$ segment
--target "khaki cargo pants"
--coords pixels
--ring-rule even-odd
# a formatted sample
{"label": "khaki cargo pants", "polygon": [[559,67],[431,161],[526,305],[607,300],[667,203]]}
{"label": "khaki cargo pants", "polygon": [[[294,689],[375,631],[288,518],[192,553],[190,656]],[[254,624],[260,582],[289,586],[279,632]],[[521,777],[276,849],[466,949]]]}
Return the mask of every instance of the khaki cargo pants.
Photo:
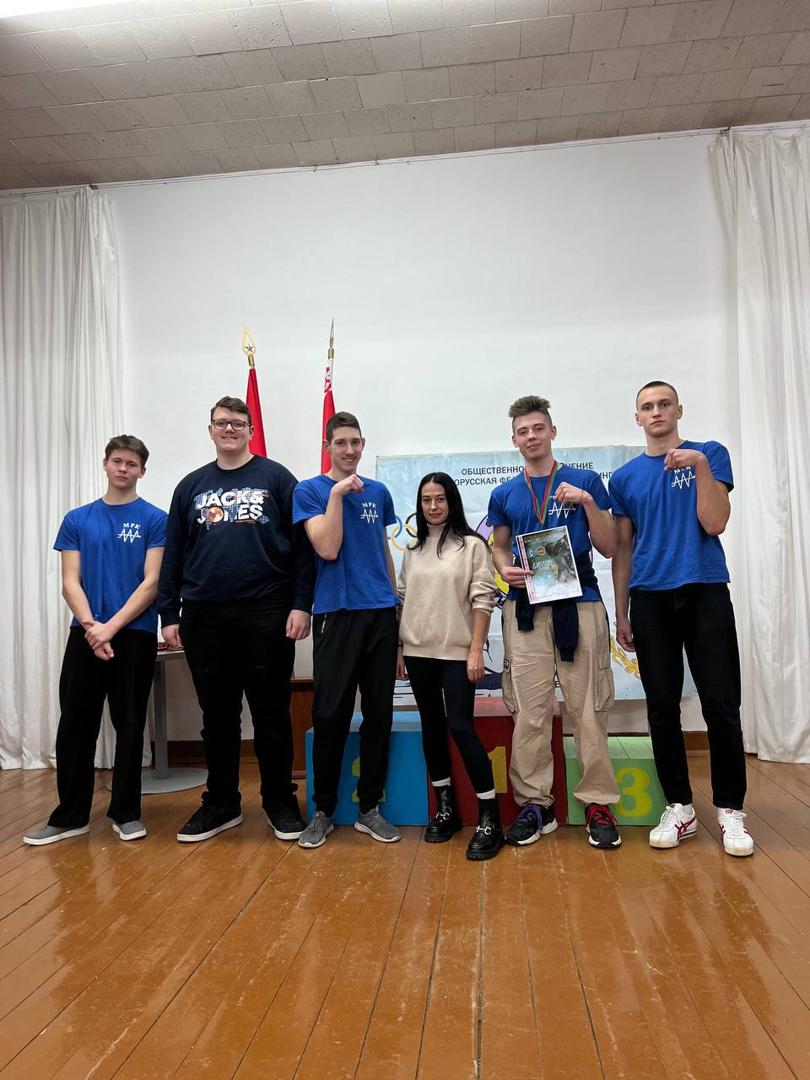
{"label": "khaki cargo pants", "polygon": [[552,806],[553,761],[551,744],[555,673],[559,679],[567,713],[572,724],[582,777],[573,795],[582,803],[615,804],[620,797],[608,751],[607,738],[608,712],[614,701],[614,685],[610,662],[609,626],[602,601],[578,603],[579,639],[573,662],[562,662],[553,637],[551,607],[536,607],[533,630],[524,632],[518,630],[514,602],[506,601],[503,608],[504,667],[502,687],[504,700],[513,717],[514,729],[509,773],[516,801],[520,806],[529,802]]}

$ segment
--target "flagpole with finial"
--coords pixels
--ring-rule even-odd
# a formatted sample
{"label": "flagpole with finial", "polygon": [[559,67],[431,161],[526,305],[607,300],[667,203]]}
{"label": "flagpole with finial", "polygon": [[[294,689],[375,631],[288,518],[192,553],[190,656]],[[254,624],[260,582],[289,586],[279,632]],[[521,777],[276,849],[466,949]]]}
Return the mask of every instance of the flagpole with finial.
{"label": "flagpole with finial", "polygon": [[248,360],[250,369],[255,367],[255,357],[256,347],[255,342],[247,326],[243,327],[242,346],[242,350],[245,354]]}
{"label": "flagpole with finial", "polygon": [[332,463],[331,456],[323,448],[323,443],[326,439],[326,427],[328,422],[335,413],[333,394],[334,357],[334,335],[335,321],[333,316],[331,324],[327,356],[327,363],[324,382],[324,391],[322,425],[321,472],[326,473],[331,469]]}
{"label": "flagpole with finial", "polygon": [[262,415],[255,364],[256,344],[248,328],[243,326],[242,350],[248,360],[249,370],[246,397],[246,402],[251,415],[253,428],[249,445],[250,450],[254,455],[266,457],[266,447]]}

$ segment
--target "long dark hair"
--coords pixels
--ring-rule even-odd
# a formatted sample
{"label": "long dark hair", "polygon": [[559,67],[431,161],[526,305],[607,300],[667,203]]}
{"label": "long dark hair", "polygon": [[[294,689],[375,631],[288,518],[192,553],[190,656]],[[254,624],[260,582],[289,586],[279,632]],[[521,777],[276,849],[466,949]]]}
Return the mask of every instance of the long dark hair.
{"label": "long dark hair", "polygon": [[446,495],[448,507],[448,517],[445,523],[437,545],[437,555],[441,557],[443,547],[450,534],[464,548],[467,536],[476,537],[486,542],[482,537],[471,528],[466,519],[460,494],[457,485],[449,475],[443,472],[432,472],[423,477],[419,484],[416,501],[416,524],[417,532],[415,542],[410,546],[412,550],[417,550],[423,546],[429,535],[429,526],[422,507],[421,499],[424,486],[429,483],[434,483],[442,487]]}

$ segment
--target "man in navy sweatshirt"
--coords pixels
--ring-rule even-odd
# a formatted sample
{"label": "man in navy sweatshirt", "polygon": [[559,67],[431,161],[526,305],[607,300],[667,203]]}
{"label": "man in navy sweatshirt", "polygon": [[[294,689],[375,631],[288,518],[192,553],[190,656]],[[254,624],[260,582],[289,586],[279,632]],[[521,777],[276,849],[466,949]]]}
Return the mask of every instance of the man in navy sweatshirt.
{"label": "man in navy sweatshirt", "polygon": [[291,780],[293,754],[290,701],[295,642],[309,636],[315,560],[303,527],[292,525],[292,496],[297,480],[282,464],[250,454],[249,443],[253,430],[249,407],[239,398],[223,397],[211,408],[209,433],[216,447],[216,460],[189,474],[177,486],[171,504],[158,598],[164,640],[172,647],[184,646],[203,717],[202,737],[208,770],[207,788],[200,807],[177,834],[180,842],[200,842],[241,823],[239,780],[242,697],[247,696],[254,729],[254,747],[260,771],[262,804],[277,838],[297,840],[304,828]]}

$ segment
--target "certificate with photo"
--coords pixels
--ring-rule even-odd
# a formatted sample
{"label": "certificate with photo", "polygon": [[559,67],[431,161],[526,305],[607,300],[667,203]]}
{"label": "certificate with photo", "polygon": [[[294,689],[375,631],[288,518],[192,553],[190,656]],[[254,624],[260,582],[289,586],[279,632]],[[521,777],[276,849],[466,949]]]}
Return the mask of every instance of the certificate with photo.
{"label": "certificate with photo", "polygon": [[582,596],[582,590],[578,575],[567,526],[562,526],[519,535],[516,539],[522,567],[532,572],[532,576],[526,579],[528,598],[532,604],[549,602]]}

